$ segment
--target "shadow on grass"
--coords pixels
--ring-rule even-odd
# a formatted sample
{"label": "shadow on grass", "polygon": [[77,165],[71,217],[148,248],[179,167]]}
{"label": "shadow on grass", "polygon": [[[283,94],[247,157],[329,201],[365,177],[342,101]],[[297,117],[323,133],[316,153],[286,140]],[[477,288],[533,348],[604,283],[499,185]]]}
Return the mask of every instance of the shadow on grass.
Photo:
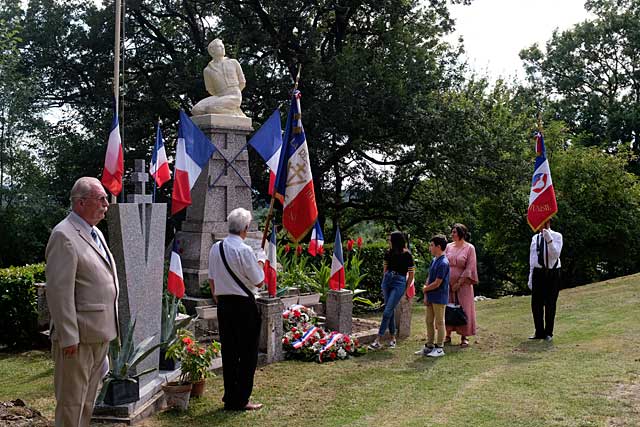
{"label": "shadow on grass", "polygon": [[438,358],[429,357],[425,356],[420,356],[416,355],[414,360],[409,362],[406,366],[411,370],[419,372],[425,371],[433,368],[436,363]]}
{"label": "shadow on grass", "polygon": [[547,342],[543,340],[527,340],[522,342],[513,350],[517,352],[530,353],[545,352],[550,351],[555,349],[553,342]]}

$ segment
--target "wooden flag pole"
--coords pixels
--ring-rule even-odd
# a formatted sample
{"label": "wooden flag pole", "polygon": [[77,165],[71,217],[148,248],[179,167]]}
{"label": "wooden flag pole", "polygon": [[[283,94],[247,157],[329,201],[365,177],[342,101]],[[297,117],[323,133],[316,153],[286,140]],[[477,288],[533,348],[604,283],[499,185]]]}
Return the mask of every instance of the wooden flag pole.
{"label": "wooden flag pole", "polygon": [[[273,217],[273,210],[275,202],[275,188],[274,193],[271,198],[268,214],[266,218],[265,223],[261,245],[261,248],[264,249],[268,233],[270,223]],[[295,79],[294,87],[294,91],[297,90],[301,73],[301,67],[303,66],[299,63],[298,68],[297,75]],[[284,147],[284,140],[283,142],[283,149]]]}
{"label": "wooden flag pole", "polygon": [[541,133],[543,132],[542,121],[542,117],[541,112],[538,112],[537,119],[537,120],[538,131]]}
{"label": "wooden flag pole", "polygon": [[[115,115],[118,116],[119,112],[119,79],[120,57],[120,47],[121,41],[120,37],[121,27],[121,0],[115,0],[115,26],[114,49],[114,69],[113,90],[115,102]],[[112,193],[110,203],[113,204],[117,203],[117,198]]]}

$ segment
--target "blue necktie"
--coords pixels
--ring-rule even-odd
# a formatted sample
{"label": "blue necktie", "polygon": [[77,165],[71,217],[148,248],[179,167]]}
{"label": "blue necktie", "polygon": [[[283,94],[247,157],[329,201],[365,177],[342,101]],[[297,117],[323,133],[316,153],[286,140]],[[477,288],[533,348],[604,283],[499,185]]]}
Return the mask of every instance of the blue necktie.
{"label": "blue necktie", "polygon": [[91,235],[94,241],[98,247],[103,256],[109,261],[109,259],[107,255],[107,253],[98,236],[95,230],[93,228],[91,231]]}

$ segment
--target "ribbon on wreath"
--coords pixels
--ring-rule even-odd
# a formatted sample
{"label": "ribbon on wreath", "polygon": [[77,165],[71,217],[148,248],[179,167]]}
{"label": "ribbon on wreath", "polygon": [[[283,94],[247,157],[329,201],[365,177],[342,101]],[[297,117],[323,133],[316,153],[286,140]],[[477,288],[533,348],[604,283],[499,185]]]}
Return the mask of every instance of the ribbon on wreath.
{"label": "ribbon on wreath", "polygon": [[336,344],[336,342],[344,336],[343,334],[336,331],[332,331],[330,335],[328,341],[321,350],[319,354],[319,360],[322,361],[322,357],[324,353]]}
{"label": "ribbon on wreath", "polygon": [[302,337],[293,343],[292,345],[294,349],[300,349],[314,334],[320,330],[318,327],[314,326],[306,331],[302,336]]}

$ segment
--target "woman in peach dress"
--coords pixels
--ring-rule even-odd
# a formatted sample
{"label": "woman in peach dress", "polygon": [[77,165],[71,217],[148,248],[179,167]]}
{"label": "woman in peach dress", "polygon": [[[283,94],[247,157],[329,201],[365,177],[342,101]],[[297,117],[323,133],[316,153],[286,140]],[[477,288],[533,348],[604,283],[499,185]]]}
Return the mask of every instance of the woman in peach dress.
{"label": "woman in peach dress", "polygon": [[476,335],[476,317],[473,285],[478,283],[476,256],[475,247],[467,241],[470,235],[465,225],[457,223],[453,225],[451,235],[453,242],[448,244],[446,248],[445,253],[450,265],[450,280],[449,303],[456,303],[456,293],[457,295],[457,303],[461,305],[467,317],[467,324],[463,326],[446,326],[446,334],[445,343],[451,343],[451,333],[454,331],[461,335],[461,347],[468,347],[469,343],[468,337]]}

